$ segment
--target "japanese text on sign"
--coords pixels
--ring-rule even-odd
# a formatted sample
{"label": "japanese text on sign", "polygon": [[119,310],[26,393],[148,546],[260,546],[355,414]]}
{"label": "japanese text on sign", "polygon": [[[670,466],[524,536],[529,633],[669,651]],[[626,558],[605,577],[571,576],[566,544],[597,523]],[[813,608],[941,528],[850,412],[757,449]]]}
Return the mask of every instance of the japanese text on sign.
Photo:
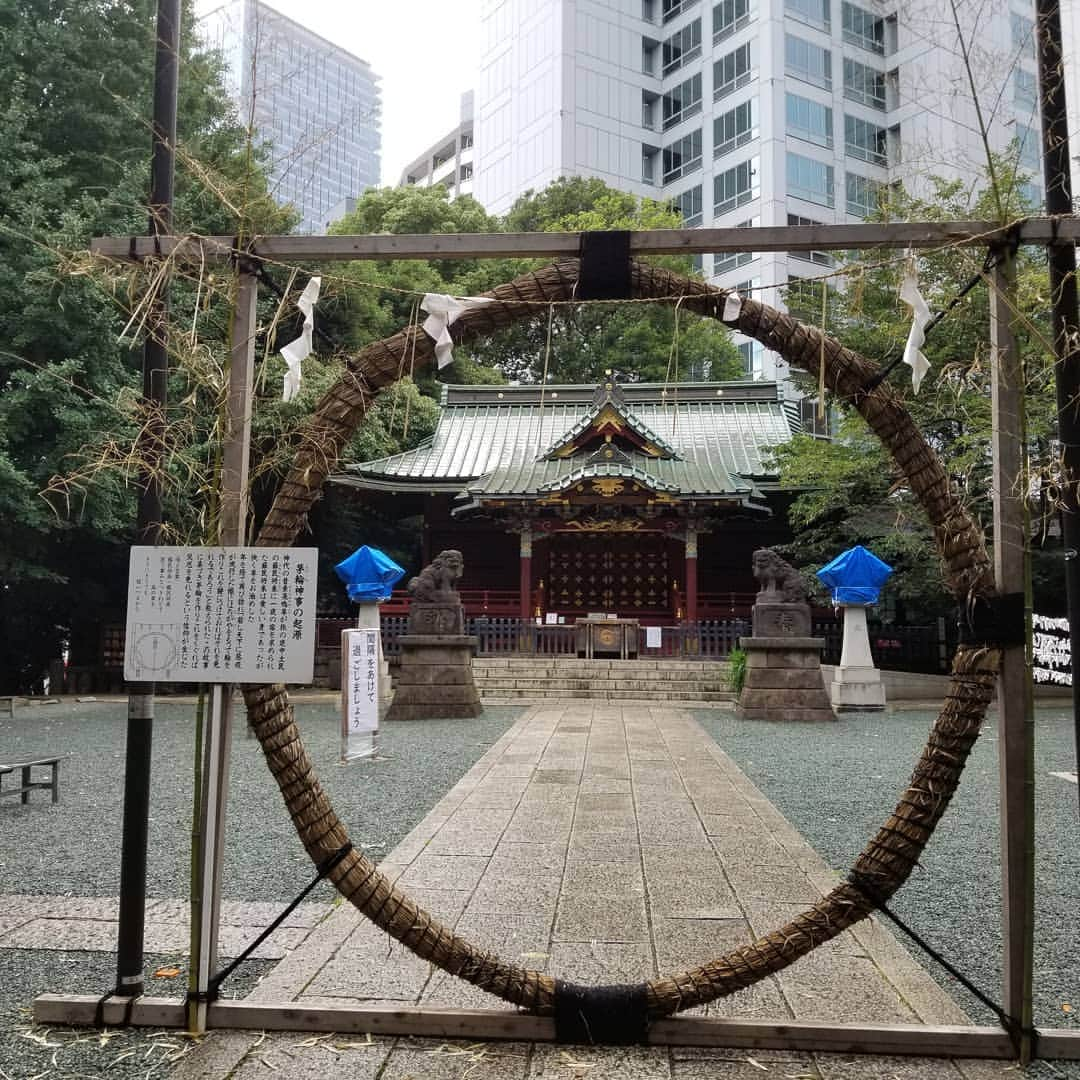
{"label": "japanese text on sign", "polygon": [[314,661],[316,549],[185,547],[132,547],[130,557],[124,674],[129,680],[179,682],[307,683],[312,679]]}
{"label": "japanese text on sign", "polygon": [[1033,614],[1033,680],[1037,683],[1047,683],[1072,686],[1071,657],[1071,642],[1068,618],[1050,618]]}
{"label": "japanese text on sign", "polygon": [[372,735],[378,729],[379,689],[379,630],[374,628],[343,630],[342,637],[343,646],[342,717],[343,759],[370,754],[373,750]]}

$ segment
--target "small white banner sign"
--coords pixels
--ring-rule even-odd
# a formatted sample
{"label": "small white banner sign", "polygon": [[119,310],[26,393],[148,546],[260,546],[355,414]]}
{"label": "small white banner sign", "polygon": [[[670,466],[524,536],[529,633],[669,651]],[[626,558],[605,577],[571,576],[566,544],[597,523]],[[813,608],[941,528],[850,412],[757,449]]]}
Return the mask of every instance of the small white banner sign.
{"label": "small white banner sign", "polygon": [[317,548],[192,547],[136,546],[130,550],[124,677],[136,681],[231,683],[310,683],[314,664]]}
{"label": "small white banner sign", "polygon": [[363,628],[342,631],[342,760],[371,755],[374,751],[374,733],[378,730],[379,690],[379,629]]}
{"label": "small white banner sign", "polygon": [[1047,683],[1068,686],[1072,686],[1071,657],[1071,639],[1068,618],[1051,618],[1033,614],[1033,680],[1037,683]]}

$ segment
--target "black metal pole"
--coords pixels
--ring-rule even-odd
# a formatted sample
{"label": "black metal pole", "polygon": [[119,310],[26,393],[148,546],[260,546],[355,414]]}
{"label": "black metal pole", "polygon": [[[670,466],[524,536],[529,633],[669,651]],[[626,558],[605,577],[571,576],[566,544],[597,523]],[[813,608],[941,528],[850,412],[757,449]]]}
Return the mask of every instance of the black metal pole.
{"label": "black metal pole", "polygon": [[[1061,492],[1067,607],[1071,630],[1072,693],[1076,750],[1080,760],[1080,561],[1080,353],[1077,336],[1078,302],[1075,247],[1070,243],[1053,243],[1048,246],[1059,441],[1061,450]],[[1046,199],[1046,210],[1049,215],[1065,215],[1073,212],[1061,22],[1059,0],[1036,0],[1039,78]]]}
{"label": "black metal pole", "polygon": [[[152,739],[155,687],[153,683],[132,683],[129,688],[120,890],[116,994],[130,997],[142,995],[144,983],[143,963],[147,849]],[[154,545],[160,542],[162,519],[161,485],[159,467],[165,432],[165,414],[168,365],[167,348],[168,282],[161,287],[149,317],[143,355],[143,402],[147,418],[140,436],[141,473],[137,523],[137,544]],[[180,0],[159,0],[157,12],[149,228],[151,237],[171,233],[176,128],[180,16]]]}

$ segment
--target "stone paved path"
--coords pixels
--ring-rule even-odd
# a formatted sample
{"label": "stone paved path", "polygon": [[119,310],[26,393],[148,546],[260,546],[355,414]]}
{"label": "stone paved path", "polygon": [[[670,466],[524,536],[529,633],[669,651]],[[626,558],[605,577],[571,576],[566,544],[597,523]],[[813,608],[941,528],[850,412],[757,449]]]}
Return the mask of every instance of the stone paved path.
{"label": "stone paved path", "polygon": [[[830,888],[837,878],[684,709],[570,702],[532,708],[501,738],[383,864],[419,902],[475,943],[515,960],[579,982],[627,982],[692,966],[776,926]],[[681,1079],[770,1076],[821,1080],[1002,1077],[1007,1064],[673,1048],[578,1048],[515,1044],[448,1045],[424,1040],[216,1032],[180,1064],[176,1077],[264,1078],[341,1077],[404,1080],[408,1077]],[[714,1016],[889,1023],[967,1023],[961,1011],[883,927],[872,921],[851,930],[781,974],[709,1008]],[[500,1008],[503,1003],[413,957],[346,906],[336,906],[256,989],[250,998],[268,1002],[401,1003]],[[807,738],[829,737],[825,730],[807,729]]]}

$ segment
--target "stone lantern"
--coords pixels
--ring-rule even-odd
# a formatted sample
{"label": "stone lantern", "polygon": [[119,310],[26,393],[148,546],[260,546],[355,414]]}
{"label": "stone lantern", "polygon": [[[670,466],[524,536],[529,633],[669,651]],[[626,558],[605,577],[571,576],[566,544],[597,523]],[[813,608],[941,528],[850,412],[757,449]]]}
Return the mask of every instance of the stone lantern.
{"label": "stone lantern", "polygon": [[885,705],[885,690],[871,654],[866,617],[867,607],[876,602],[882,586],[893,569],[866,548],[857,545],[838,556],[817,572],[817,577],[831,590],[833,602],[843,610],[843,639],[841,659],[829,688],[830,698],[833,708],[838,711],[881,710]]}

